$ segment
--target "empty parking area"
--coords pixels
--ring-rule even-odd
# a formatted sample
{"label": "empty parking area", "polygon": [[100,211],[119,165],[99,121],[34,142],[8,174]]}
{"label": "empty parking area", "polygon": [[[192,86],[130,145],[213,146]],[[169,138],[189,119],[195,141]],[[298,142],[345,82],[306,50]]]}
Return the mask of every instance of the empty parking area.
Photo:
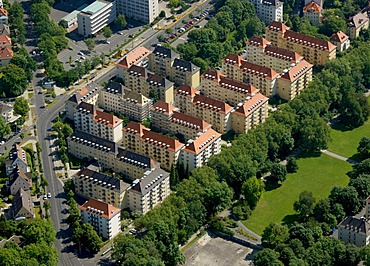
{"label": "empty parking area", "polygon": [[226,266],[224,265],[233,266],[252,266],[252,261],[253,255],[255,254],[254,250],[249,248],[230,241],[228,241],[218,237],[210,236],[206,234],[191,247],[185,251],[186,260],[185,265],[188,266]]}

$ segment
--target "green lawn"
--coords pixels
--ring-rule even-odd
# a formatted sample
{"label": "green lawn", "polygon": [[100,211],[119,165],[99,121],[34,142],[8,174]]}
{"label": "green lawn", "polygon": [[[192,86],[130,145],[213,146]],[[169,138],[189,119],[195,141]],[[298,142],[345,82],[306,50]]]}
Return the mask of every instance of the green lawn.
{"label": "green lawn", "polygon": [[350,180],[345,174],[351,170],[351,164],[322,154],[320,157],[306,158],[298,159],[299,171],[293,174],[288,174],[286,181],[278,188],[269,191],[265,191],[259,203],[249,219],[244,222],[247,227],[258,234],[262,234],[265,227],[272,223],[292,223],[296,217],[293,208],[293,204],[298,198],[300,193],[305,190],[310,191],[314,194],[316,200],[324,198],[328,196],[332,188],[337,185],[342,186],[346,186]]}
{"label": "green lawn", "polygon": [[[331,135],[333,141],[329,145],[328,150],[348,158],[356,154],[359,141],[365,136],[370,137],[370,118],[364,125],[358,128],[351,130],[346,131],[342,131],[338,129],[333,129]],[[368,102],[370,106],[370,97],[368,97]]]}

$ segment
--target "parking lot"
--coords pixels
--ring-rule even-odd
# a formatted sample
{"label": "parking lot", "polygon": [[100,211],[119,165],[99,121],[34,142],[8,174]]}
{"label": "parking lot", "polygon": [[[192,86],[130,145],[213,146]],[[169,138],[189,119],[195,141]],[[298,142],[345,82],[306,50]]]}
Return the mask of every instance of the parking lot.
{"label": "parking lot", "polygon": [[212,236],[206,234],[192,246],[192,247],[185,251],[186,260],[185,265],[188,266],[210,266],[208,265],[217,266],[249,266],[253,265],[252,262],[255,251],[252,249],[218,237]]}

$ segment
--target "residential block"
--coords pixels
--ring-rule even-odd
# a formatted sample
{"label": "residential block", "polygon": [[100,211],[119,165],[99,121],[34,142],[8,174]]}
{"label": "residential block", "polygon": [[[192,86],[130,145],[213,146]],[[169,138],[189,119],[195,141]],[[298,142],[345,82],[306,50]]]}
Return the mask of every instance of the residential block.
{"label": "residential block", "polygon": [[256,11],[258,18],[268,24],[274,21],[282,21],[283,19],[283,2],[281,2],[277,0],[250,0],[250,2],[254,4],[256,9]]}
{"label": "residential block", "polygon": [[350,41],[349,36],[348,36],[344,33],[342,31],[338,31],[340,32],[334,33],[330,38],[330,40],[335,46],[336,44],[337,52],[341,52],[348,49],[350,46]]}
{"label": "residential block", "polygon": [[118,0],[116,1],[117,7],[117,12],[125,15],[125,17],[140,21],[142,21],[146,23],[151,23],[158,17],[159,13],[159,7],[158,0]]}
{"label": "residential block", "polygon": [[66,116],[69,119],[73,121],[74,119],[74,114],[76,110],[78,105],[82,102],[85,102],[94,105],[98,102],[100,88],[96,88],[90,89],[86,87],[75,93],[67,100],[65,104]]}
{"label": "residential block", "polygon": [[303,9],[303,17],[307,18],[312,25],[317,26],[321,23],[322,19],[322,7],[315,2],[316,1],[312,1],[306,5]]}

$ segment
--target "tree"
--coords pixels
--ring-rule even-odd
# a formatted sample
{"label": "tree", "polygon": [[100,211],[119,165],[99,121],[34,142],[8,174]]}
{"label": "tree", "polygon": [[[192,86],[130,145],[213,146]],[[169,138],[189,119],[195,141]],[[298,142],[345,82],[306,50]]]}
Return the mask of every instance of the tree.
{"label": "tree", "polygon": [[25,238],[27,242],[28,243],[32,244],[33,243],[38,243],[44,240],[47,244],[51,244],[55,241],[56,237],[56,233],[50,220],[39,220],[37,219],[27,222],[24,228],[22,228],[22,234]]}
{"label": "tree", "polygon": [[185,44],[179,44],[177,47],[178,51],[180,52],[183,59],[189,61],[191,61],[197,55],[198,51],[198,50],[195,44],[191,43],[187,43]]}
{"label": "tree", "polygon": [[119,14],[116,19],[115,21],[115,25],[121,30],[122,30],[126,27],[127,23],[127,22],[124,15],[123,14]]}
{"label": "tree", "polygon": [[325,19],[319,28],[319,32],[326,35],[326,36],[330,36],[334,33],[338,32],[339,31],[347,32],[347,27],[345,19],[337,16],[328,16],[330,17],[325,17]]}
{"label": "tree", "polygon": [[331,141],[330,130],[324,121],[320,117],[316,116],[317,117],[306,116],[302,122],[300,128],[300,137],[299,142],[301,146],[304,150],[311,151],[316,151],[327,148],[328,141]]}
{"label": "tree", "polygon": [[357,148],[357,152],[359,153],[361,157],[365,159],[369,157],[370,157],[370,137],[368,137],[364,136],[360,141],[358,146]]}
{"label": "tree", "polygon": [[370,175],[361,175],[355,179],[351,179],[349,185],[355,188],[358,194],[358,197],[360,201],[364,202],[366,199],[370,194]]}
{"label": "tree", "polygon": [[360,208],[361,204],[358,198],[358,194],[355,188],[351,186],[348,186],[344,188],[343,187],[339,187],[335,186],[332,190],[329,196],[329,199],[332,206],[337,203],[343,206],[344,212],[345,210],[346,215],[353,215],[357,213]]}
{"label": "tree", "polygon": [[0,79],[0,96],[5,97],[9,97],[18,96],[22,94],[25,90],[27,86],[28,83],[27,78],[25,71],[21,68],[13,64],[8,64],[10,65],[5,66],[0,69],[1,78]]}
{"label": "tree", "polygon": [[107,26],[103,28],[103,35],[105,38],[109,38],[111,37],[113,32],[112,31],[110,27],[108,26]]}
{"label": "tree", "polygon": [[244,197],[248,203],[252,210],[253,209],[255,208],[258,202],[261,197],[264,190],[264,185],[263,181],[256,178],[257,177],[252,177],[243,183],[242,189],[242,193]]}
{"label": "tree", "polygon": [[174,165],[171,165],[170,178],[170,186],[173,191],[174,188],[175,190],[177,186],[180,181],[179,180],[178,172],[176,170]]}
{"label": "tree", "polygon": [[170,6],[176,8],[179,6],[180,2],[180,0],[170,0],[169,3]]}
{"label": "tree", "polygon": [[43,241],[39,241],[39,242],[28,245],[25,246],[22,253],[25,258],[28,259],[36,259],[39,264],[37,265],[56,265],[58,261],[58,253],[55,247],[50,245]]}
{"label": "tree", "polygon": [[162,18],[166,17],[166,14],[164,10],[161,10],[160,14],[159,12],[159,17]]}
{"label": "tree", "polygon": [[312,192],[304,191],[300,193],[298,201],[295,201],[293,206],[295,211],[298,212],[300,219],[300,220],[304,221],[313,213],[314,205],[316,201],[314,197],[313,196]]}
{"label": "tree", "polygon": [[363,125],[367,121],[369,114],[369,108],[366,97],[361,93],[356,93],[353,89],[343,95],[343,98],[341,102],[340,110],[340,115],[339,117],[341,122],[346,126],[350,128],[354,128]]}
{"label": "tree", "polygon": [[59,21],[58,25],[62,27],[63,28],[67,29],[68,27],[68,22],[62,19],[62,20]]}
{"label": "tree", "polygon": [[264,230],[262,236],[262,243],[263,247],[268,248],[274,249],[280,245],[286,242],[289,236],[288,228],[284,225],[278,224],[274,223],[276,224],[269,224]]}
{"label": "tree", "polygon": [[0,116],[0,138],[1,138],[10,133],[11,132],[10,127],[6,122],[3,116]]}
{"label": "tree", "polygon": [[349,176],[352,178],[356,178],[362,174],[369,175],[370,175],[370,158],[362,161],[358,164],[353,166],[353,170],[349,173]]}
{"label": "tree", "polygon": [[283,266],[283,263],[278,259],[280,254],[271,249],[267,248],[266,248],[256,254],[253,260],[254,265],[257,266]]}
{"label": "tree", "polygon": [[97,232],[93,229],[92,225],[88,223],[86,223],[82,225],[83,237],[82,237],[84,245],[94,254],[98,253],[103,244],[103,243],[102,239],[98,236]]}
{"label": "tree", "polygon": [[298,165],[295,157],[289,156],[287,159],[287,163],[286,168],[288,173],[296,173],[298,171],[299,167]]}
{"label": "tree", "polygon": [[30,109],[28,103],[28,101],[22,97],[17,97],[14,104],[14,113],[22,116],[26,115]]}
{"label": "tree", "polygon": [[197,57],[192,60],[192,62],[193,64],[199,67],[200,67],[200,72],[203,73],[209,68],[209,66],[207,62],[201,58],[199,57]]}
{"label": "tree", "polygon": [[287,173],[286,166],[282,165],[278,164],[280,163],[275,163],[272,167],[271,171],[271,175],[275,183],[276,182],[284,182],[286,178]]}
{"label": "tree", "polygon": [[85,44],[86,44],[89,51],[92,51],[93,50],[95,46],[95,41],[91,38],[89,38],[85,40]]}

